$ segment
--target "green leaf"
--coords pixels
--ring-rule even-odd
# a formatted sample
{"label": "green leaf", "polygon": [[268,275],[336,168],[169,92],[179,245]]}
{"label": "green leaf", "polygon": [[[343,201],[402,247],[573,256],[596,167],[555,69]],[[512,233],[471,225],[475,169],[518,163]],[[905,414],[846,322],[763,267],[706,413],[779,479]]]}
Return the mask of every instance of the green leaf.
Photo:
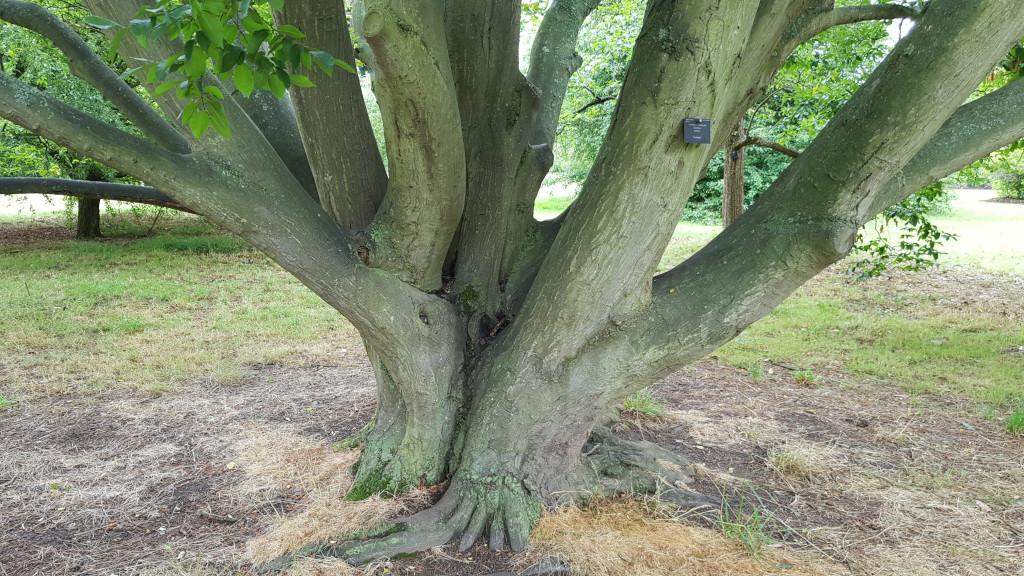
{"label": "green leaf", "polygon": [[223,42],[223,24],[218,18],[212,17],[203,11],[199,5],[199,0],[191,0],[192,10],[194,18],[200,29],[213,46],[220,46]]}
{"label": "green leaf", "polygon": [[278,31],[283,34],[290,37],[298,39],[306,38],[303,32],[293,25],[287,24],[283,24],[278,27]]}
{"label": "green leaf", "polygon": [[106,56],[108,60],[113,60],[116,58],[117,52],[124,38],[129,31],[125,28],[121,28],[115,33],[110,42],[106,52]]}
{"label": "green leaf", "polygon": [[155,89],[154,94],[156,98],[161,96],[170,90],[176,87],[178,83],[172,80],[170,81],[166,81],[162,83]]}
{"label": "green leaf", "polygon": [[190,56],[185,63],[184,68],[187,75],[192,78],[198,78],[206,72],[208,54],[200,47],[197,46],[193,48]]}
{"label": "green leaf", "polygon": [[273,11],[282,11],[284,4],[284,0],[269,0],[269,5]]}
{"label": "green leaf", "polygon": [[214,85],[209,85],[204,88],[204,93],[218,100],[224,100],[224,95],[220,88]]}
{"label": "green leaf", "polygon": [[134,19],[129,22],[128,28],[135,37],[147,37],[152,29],[151,23],[149,19]]}
{"label": "green leaf", "polygon": [[103,30],[118,28],[123,27],[118,23],[108,19],[93,15],[88,15],[82,20],[87,24],[95,28]]}
{"label": "green leaf", "polygon": [[210,123],[222,138],[227,139],[231,138],[232,134],[228,120],[223,108],[219,103],[215,103],[210,106]]}
{"label": "green leaf", "polygon": [[244,64],[235,68],[233,77],[236,88],[246,97],[248,97],[252,94],[254,87],[254,79],[252,69],[247,65]]}
{"label": "green leaf", "polygon": [[324,51],[314,50],[308,53],[312,59],[323,72],[330,75],[333,69],[335,58],[330,54]]}
{"label": "green leaf", "polygon": [[210,123],[210,114],[205,110],[196,110],[191,116],[187,123],[195,138],[200,138],[206,130]]}
{"label": "green leaf", "polygon": [[303,75],[291,74],[290,79],[292,85],[302,88],[310,88],[316,86],[307,76]]}
{"label": "green leaf", "polygon": [[281,99],[284,97],[287,88],[285,84],[278,75],[272,74],[268,76],[269,87],[271,92],[276,98]]}
{"label": "green leaf", "polygon": [[336,59],[334,62],[335,65],[350,73],[356,74],[356,70],[352,66],[346,62],[340,59]]}

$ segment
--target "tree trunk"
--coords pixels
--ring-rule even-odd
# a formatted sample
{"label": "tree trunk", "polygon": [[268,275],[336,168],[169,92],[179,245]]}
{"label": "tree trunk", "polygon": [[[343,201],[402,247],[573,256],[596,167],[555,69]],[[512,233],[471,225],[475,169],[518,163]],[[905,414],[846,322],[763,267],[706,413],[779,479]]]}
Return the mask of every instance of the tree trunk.
{"label": "tree trunk", "polygon": [[101,237],[100,222],[100,199],[80,198],[77,201],[77,215],[76,238],[81,239],[91,239]]}
{"label": "tree trunk", "polygon": [[722,209],[723,227],[727,227],[740,217],[744,210],[745,185],[744,180],[745,156],[745,147],[740,145],[746,138],[743,120],[740,120],[730,137],[725,149],[725,156],[723,186],[723,198]]}

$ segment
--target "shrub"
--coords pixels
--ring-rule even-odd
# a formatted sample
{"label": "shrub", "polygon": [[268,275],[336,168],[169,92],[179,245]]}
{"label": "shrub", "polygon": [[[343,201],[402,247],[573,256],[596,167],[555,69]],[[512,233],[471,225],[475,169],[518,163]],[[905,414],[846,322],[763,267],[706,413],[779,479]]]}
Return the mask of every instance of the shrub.
{"label": "shrub", "polygon": [[1024,173],[1000,173],[993,178],[993,184],[999,197],[1004,198],[1024,200]]}

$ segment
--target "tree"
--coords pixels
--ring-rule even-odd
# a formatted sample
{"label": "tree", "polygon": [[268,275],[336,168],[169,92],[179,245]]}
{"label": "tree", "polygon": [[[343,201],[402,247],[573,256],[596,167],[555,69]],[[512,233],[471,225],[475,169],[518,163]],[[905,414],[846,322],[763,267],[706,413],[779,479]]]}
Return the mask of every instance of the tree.
{"label": "tree", "polygon": [[[622,398],[730,340],[811,277],[849,252],[860,227],[882,209],[1024,134],[1024,82],[1017,81],[972,102],[962,104],[1024,31],[1016,0],[934,0],[922,14],[897,4],[836,8],[828,0],[650,1],[600,154],[571,209],[553,222],[534,222],[530,207],[552,160],[551,144],[568,79],[579,63],[574,54],[577,34],[597,0],[551,1],[534,41],[527,74],[518,71],[520,2],[361,0],[350,16],[360,38],[359,59],[369,67],[383,118],[388,166],[384,170],[354,74],[312,71],[313,90],[293,81],[292,99],[276,100],[238,86],[237,66],[252,66],[269,88],[281,93],[280,54],[298,52],[267,34],[234,53],[221,13],[238,5],[220,0],[189,5],[200,12],[187,53],[215,66],[207,71],[189,63],[183,96],[203,98],[211,86],[233,137],[173,125],[183,104],[164,92],[159,115],[45,12],[19,0],[0,0],[0,17],[47,35],[78,63],[73,69],[100,89],[145,136],[120,131],[6,75],[0,76],[0,116],[134,177],[252,242],[339,311],[359,330],[376,373],[379,402],[348,498],[447,482],[441,500],[374,539],[323,544],[314,550],[359,561],[432,547],[458,536],[464,549],[486,534],[492,547],[522,549],[542,504],[588,494],[671,486],[666,494],[686,501],[685,474],[654,447],[617,439],[602,427]],[[693,186],[729,134],[715,130],[711,145],[684,144],[679,125],[685,117],[710,118],[716,126],[735,126],[794,48],[828,27],[865,19],[916,16],[919,23],[754,206],[697,254],[664,274],[653,274]],[[340,0],[289,0],[276,15],[280,33],[301,32],[308,47],[356,65]],[[165,35],[119,45],[128,61],[179,62],[183,48]],[[124,22],[139,9],[134,0],[86,0],[89,8],[111,20]]]}
{"label": "tree", "polygon": [[[100,196],[84,193],[96,187],[85,182],[119,183],[129,179],[113,170],[0,119],[0,176],[9,177],[0,182],[0,194],[30,194],[34,193],[77,196],[77,238],[91,238],[100,236]],[[0,21],[0,71],[53,95],[106,122],[112,123],[123,129],[129,128],[116,109],[93,90],[88,83],[69,74],[61,52],[45,39],[17,26]],[[69,2],[52,1],[36,2],[57,11],[63,20],[80,32],[91,49],[100,50],[104,43],[102,35],[82,24],[87,12],[81,7]],[[149,193],[142,200],[172,207],[176,204],[169,198],[159,198]],[[34,176],[33,181],[16,177]]]}

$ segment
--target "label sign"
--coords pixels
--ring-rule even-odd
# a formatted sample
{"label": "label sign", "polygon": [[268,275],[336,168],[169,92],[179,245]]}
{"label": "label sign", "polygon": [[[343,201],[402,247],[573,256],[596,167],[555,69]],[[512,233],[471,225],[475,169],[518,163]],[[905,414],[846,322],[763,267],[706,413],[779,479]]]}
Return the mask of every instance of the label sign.
{"label": "label sign", "polygon": [[712,123],[710,119],[696,118],[685,118],[682,123],[683,129],[684,142],[690,144],[711,144],[711,133]]}

